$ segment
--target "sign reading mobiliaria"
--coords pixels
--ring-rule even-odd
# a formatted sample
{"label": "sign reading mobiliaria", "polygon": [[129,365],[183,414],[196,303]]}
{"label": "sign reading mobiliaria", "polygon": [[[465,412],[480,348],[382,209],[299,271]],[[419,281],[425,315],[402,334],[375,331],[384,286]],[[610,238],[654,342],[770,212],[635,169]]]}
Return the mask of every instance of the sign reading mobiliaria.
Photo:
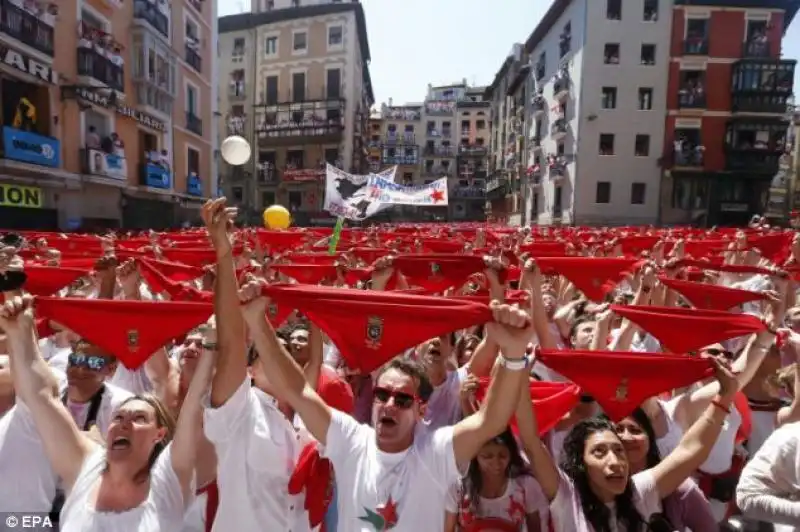
{"label": "sign reading mobiliaria", "polygon": [[79,98],[86,101],[106,108],[115,109],[118,114],[132,118],[141,124],[152,129],[159,131],[166,131],[166,125],[161,121],[145,113],[118,103],[114,105],[109,101],[108,97],[79,87],[76,92]]}

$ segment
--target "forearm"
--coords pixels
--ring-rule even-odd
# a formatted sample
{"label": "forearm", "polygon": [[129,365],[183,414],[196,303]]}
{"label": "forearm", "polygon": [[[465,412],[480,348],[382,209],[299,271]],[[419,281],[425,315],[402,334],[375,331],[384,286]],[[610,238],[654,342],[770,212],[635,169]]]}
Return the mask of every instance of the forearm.
{"label": "forearm", "polygon": [[246,332],[244,321],[241,312],[238,294],[238,288],[232,255],[228,254],[218,259],[214,295],[214,305],[217,329],[219,355],[217,359],[217,366],[212,382],[211,400],[212,406],[219,406],[225,403],[236,391],[246,376],[247,359]]}
{"label": "forearm", "polygon": [[518,405],[520,389],[529,379],[527,371],[514,371],[507,369],[502,365],[498,365],[491,382],[484,405],[478,414],[483,416],[483,423],[489,438],[505,430]]}
{"label": "forearm", "polygon": [[551,501],[555,496],[558,490],[559,476],[557,468],[545,444],[539,436],[538,424],[533,409],[529,386],[523,384],[519,397],[516,412],[516,419],[520,437],[529,460],[535,476],[548,500]]}
{"label": "forearm", "polygon": [[737,490],[736,502],[741,512],[749,519],[792,526],[800,526],[800,501],[794,501],[783,497],[769,494],[769,486],[763,486],[763,490],[742,494]]}
{"label": "forearm", "polygon": [[18,335],[9,338],[8,344],[10,355],[9,359],[14,390],[18,397],[30,406],[37,401],[57,395],[58,381],[48,365],[39,352],[34,329],[21,330]]}

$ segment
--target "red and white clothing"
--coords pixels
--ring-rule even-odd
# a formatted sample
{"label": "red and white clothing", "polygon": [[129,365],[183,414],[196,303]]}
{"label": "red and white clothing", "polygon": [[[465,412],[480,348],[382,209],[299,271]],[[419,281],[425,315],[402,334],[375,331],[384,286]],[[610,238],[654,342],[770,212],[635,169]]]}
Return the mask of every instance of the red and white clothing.
{"label": "red and white clothing", "polygon": [[444,529],[443,510],[450,486],[459,481],[461,475],[455,460],[453,445],[453,426],[432,430],[422,423],[418,424],[412,446],[401,453],[385,453],[377,448],[376,436],[374,428],[359,423],[350,416],[334,409],[328,431],[324,455],[332,461],[336,477],[338,498],[338,531],[343,532],[375,532],[390,528],[395,532],[436,532]]}
{"label": "red and white clothing", "polygon": [[527,532],[526,516],[538,512],[542,530],[547,530],[549,518],[548,503],[537,481],[530,475],[524,475],[514,478],[508,479],[505,492],[502,496],[491,499],[480,497],[475,512],[468,493],[464,492],[461,483],[450,488],[445,508],[447,512],[458,515],[459,526],[464,527],[468,526],[477,519],[490,518],[513,525],[518,532]]}

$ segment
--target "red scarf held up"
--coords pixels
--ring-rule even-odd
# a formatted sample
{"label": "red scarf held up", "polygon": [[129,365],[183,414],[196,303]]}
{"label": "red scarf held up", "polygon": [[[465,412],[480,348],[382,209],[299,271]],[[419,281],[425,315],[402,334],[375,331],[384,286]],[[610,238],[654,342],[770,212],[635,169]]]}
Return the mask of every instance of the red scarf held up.
{"label": "red scarf held up", "polygon": [[393,261],[394,270],[401,272],[410,286],[419,286],[434,292],[442,292],[451,287],[459,287],[466,283],[470,276],[477,272],[482,272],[486,267],[483,256],[469,255],[418,254],[420,255],[403,255],[396,257]]}
{"label": "red scarf held up", "polygon": [[34,304],[37,317],[46,318],[61,324],[110,354],[115,356],[129,369],[135,369],[142,365],[151,355],[174,339],[184,334],[196,326],[207,321],[213,312],[213,305],[205,303],[134,301],[41,297],[37,297]]}
{"label": "red scarf held up", "polygon": [[173,281],[181,282],[192,281],[197,279],[205,274],[205,269],[195,266],[190,266],[182,263],[165,261],[149,258],[142,258],[138,260],[140,263],[144,262],[153,269],[158,271],[165,277]]}
{"label": "red scarf held up", "polygon": [[27,277],[26,281],[22,288],[29,293],[33,295],[44,296],[49,296],[55,294],[68,286],[80,278],[86,276],[91,272],[87,269],[58,267],[38,266],[27,266],[24,271]]}
{"label": "red scarf held up", "polygon": [[201,291],[185,283],[174,281],[169,279],[160,271],[154,267],[150,261],[140,260],[137,263],[139,267],[139,271],[147,284],[156,293],[166,292],[172,301],[196,302],[209,303],[213,303],[213,293],[209,292]]}
{"label": "red scarf held up", "polygon": [[[554,428],[561,419],[576,406],[579,401],[582,392],[578,385],[571,383],[562,383],[544,382],[530,379],[529,384],[533,407],[540,436],[542,436]],[[483,403],[492,378],[482,377],[479,383],[479,387],[476,393],[476,399]],[[519,434],[515,415],[510,422],[513,432]]]}
{"label": "red scarf held up", "polygon": [[541,350],[536,353],[537,360],[571,380],[593,397],[613,421],[619,421],[628,415],[646,399],[676,388],[688,385],[713,375],[713,363],[707,359],[685,355],[581,350]]}
{"label": "red scarf held up", "polygon": [[359,369],[363,373],[369,373],[404,351],[426,340],[488,321],[493,317],[487,305],[438,297],[412,295],[395,292],[370,291],[305,285],[272,285],[264,287],[264,294],[280,307],[299,310],[320,328],[336,346],[351,369]]}
{"label": "red scarf held up", "polygon": [[688,353],[718,342],[763,331],[766,327],[762,321],[752,315],[732,313],[714,310],[690,309],[675,307],[619,305],[611,305],[611,309],[617,314],[632,321],[657,339],[665,348],[674,353]]}
{"label": "red scarf held up", "polygon": [[562,275],[575,285],[586,297],[596,302],[602,302],[606,296],[624,277],[625,273],[633,271],[641,265],[642,261],[635,259],[622,258],[594,257],[543,257],[536,260],[537,266],[545,273],[554,272]]}
{"label": "red scarf held up", "polygon": [[696,308],[711,310],[727,311],[732,308],[737,307],[747,302],[767,299],[763,293],[723,286],[672,279],[664,277],[659,277],[660,282],[669,288],[679,293],[685,298]]}

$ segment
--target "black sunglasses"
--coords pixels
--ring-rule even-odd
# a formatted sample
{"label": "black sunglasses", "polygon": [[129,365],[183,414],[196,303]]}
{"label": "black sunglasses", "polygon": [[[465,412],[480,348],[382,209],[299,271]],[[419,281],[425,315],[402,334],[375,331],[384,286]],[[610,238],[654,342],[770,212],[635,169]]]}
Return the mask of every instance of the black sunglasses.
{"label": "black sunglasses", "polygon": [[402,409],[408,409],[413,405],[416,400],[415,396],[404,392],[398,392],[380,387],[375,387],[373,390],[374,398],[381,403],[384,404],[388,403],[391,398],[394,398],[395,405]]}
{"label": "black sunglasses", "polygon": [[704,353],[715,357],[722,356],[730,361],[734,358],[734,354],[728,350],[716,348],[708,348],[701,351]]}

